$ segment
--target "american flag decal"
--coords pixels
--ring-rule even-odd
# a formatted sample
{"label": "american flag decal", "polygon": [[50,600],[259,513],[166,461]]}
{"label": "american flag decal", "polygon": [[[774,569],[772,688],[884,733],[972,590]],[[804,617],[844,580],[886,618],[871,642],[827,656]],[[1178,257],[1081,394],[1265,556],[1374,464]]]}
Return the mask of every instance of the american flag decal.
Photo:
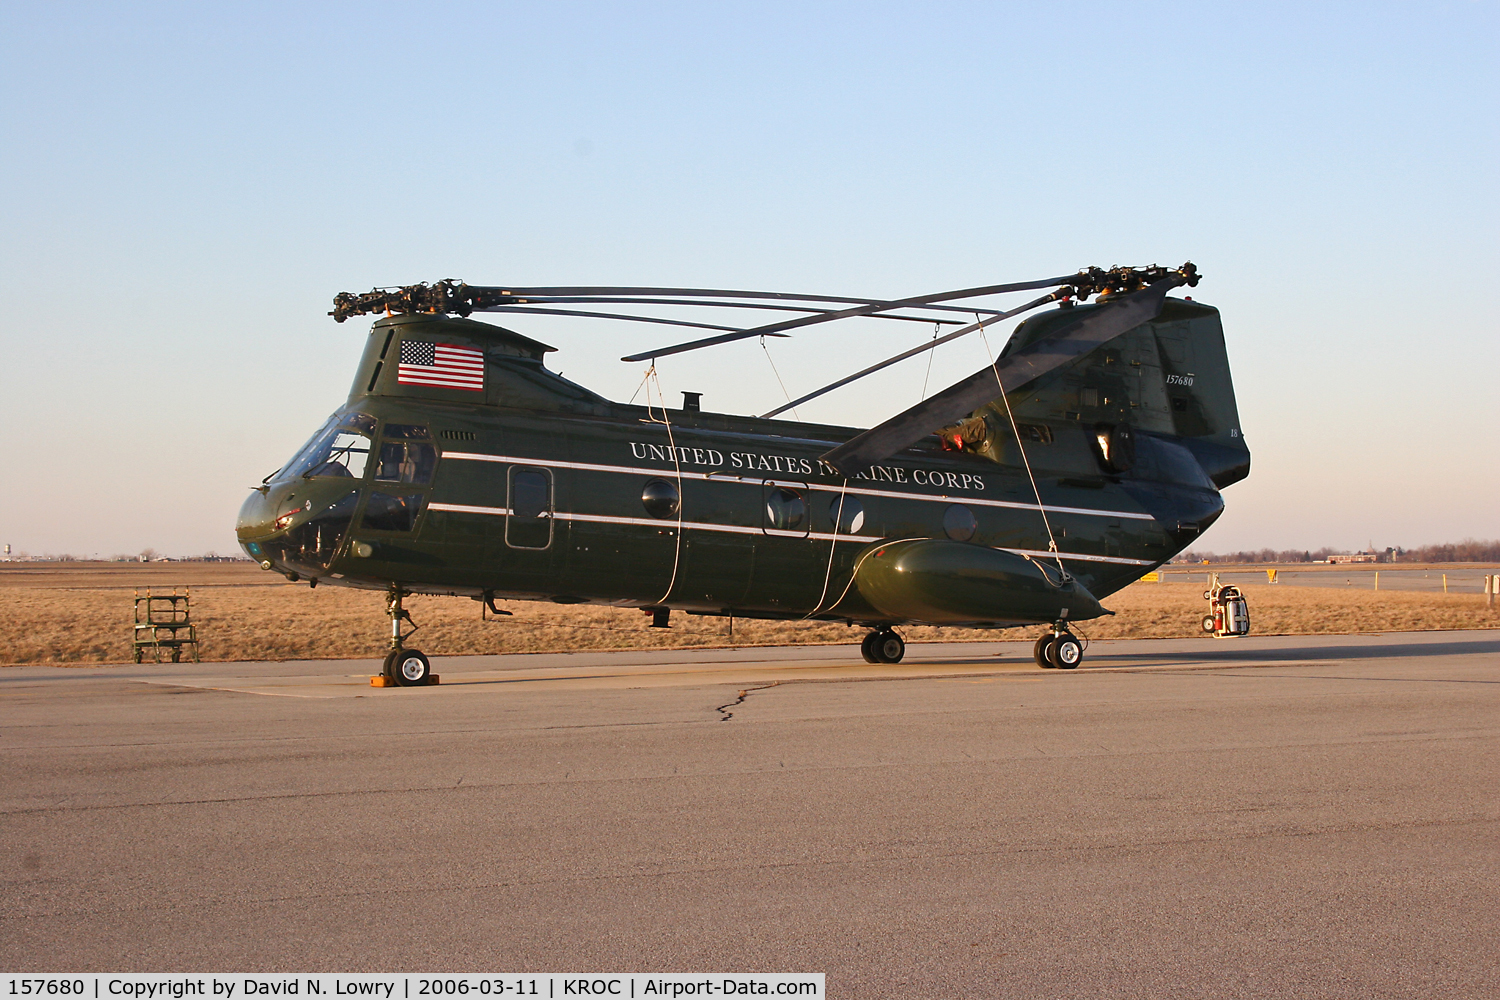
{"label": "american flag decal", "polygon": [[481,350],[442,343],[403,341],[400,347],[398,382],[404,384],[435,386],[475,391],[483,391],[484,369],[484,358]]}

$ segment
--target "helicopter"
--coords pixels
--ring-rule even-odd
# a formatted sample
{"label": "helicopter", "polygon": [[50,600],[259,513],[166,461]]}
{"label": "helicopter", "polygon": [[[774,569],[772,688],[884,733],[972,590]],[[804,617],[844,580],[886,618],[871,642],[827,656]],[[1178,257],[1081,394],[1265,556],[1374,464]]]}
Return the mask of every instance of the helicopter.
{"label": "helicopter", "polygon": [[[670,627],[670,614],[840,622],[868,629],[860,648],[868,663],[899,663],[906,649],[899,627],[923,624],[989,629],[1044,626],[1032,652],[1040,667],[1075,669],[1085,649],[1072,624],[1111,614],[1100,602],[1193,543],[1223,513],[1222,489],[1248,476],[1250,457],[1240,426],[1218,310],[1168,292],[1200,281],[1195,265],[1091,268],[1062,276],[889,299],[738,290],[621,286],[501,287],[447,280],[335,297],[333,319],[375,315],[348,397],[288,463],[255,486],[238,514],[238,542],[261,567],[306,582],[384,591],[391,634],[381,676],[402,687],[432,682],[430,659],[406,642],[415,628],[402,600],[412,594],[467,596],[503,616],[498,600],[642,608],[654,627]],[[628,355],[652,376],[659,358],[753,337],[779,337],[820,324],[866,318],[931,324],[947,332],[758,416],[710,412],[694,392],[670,409],[659,391],[643,405],[613,402],[555,373],[543,361],[555,348],[474,314],[569,316],[694,328],[708,335]],[[868,430],[784,419],[785,410],[953,340],[1035,309],[987,366]],[[696,306],[714,306],[712,317],[785,315],[735,326],[681,318]],[[994,308],[993,296],[1024,291],[1045,292],[1014,308]]]}

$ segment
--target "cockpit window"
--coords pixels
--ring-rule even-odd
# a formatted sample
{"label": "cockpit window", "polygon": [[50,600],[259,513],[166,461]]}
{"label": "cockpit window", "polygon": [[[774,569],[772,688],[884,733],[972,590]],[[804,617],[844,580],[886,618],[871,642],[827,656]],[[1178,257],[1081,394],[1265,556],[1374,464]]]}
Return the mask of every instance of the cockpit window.
{"label": "cockpit window", "polygon": [[358,490],[351,490],[342,497],[329,504],[307,521],[291,528],[282,535],[260,544],[266,556],[280,562],[298,567],[320,571],[325,568],[333,558],[354,514],[359,497]]}
{"label": "cockpit window", "polygon": [[[387,440],[381,443],[375,477],[378,481],[414,484],[426,484],[431,481],[436,461],[436,453],[433,445],[424,442]],[[390,435],[389,425],[385,434]]]}
{"label": "cockpit window", "polygon": [[365,529],[408,532],[415,527],[416,520],[422,509],[425,499],[422,494],[402,495],[393,495],[380,492],[371,492],[363,515],[362,524]]}
{"label": "cockpit window", "polygon": [[371,439],[375,423],[374,419],[365,414],[356,413],[334,418],[320,430],[287,466],[276,475],[277,480],[309,477],[363,478],[370,453]]}

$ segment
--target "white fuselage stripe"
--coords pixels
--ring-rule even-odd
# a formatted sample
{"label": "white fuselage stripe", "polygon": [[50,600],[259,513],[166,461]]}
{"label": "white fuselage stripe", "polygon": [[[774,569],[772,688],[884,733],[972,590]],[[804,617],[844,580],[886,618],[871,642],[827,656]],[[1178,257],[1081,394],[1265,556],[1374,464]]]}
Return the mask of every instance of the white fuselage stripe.
{"label": "white fuselage stripe", "polygon": [[[813,532],[807,533],[785,530],[685,521],[680,524],[682,529],[724,533],[759,535],[826,541],[872,543],[883,541],[881,537]],[[669,529],[678,527],[678,521],[556,512],[549,515],[555,520],[591,523],[632,525]],[[509,515],[511,511],[505,508],[452,504],[435,502],[428,505],[431,510],[503,516]],[[1152,565],[1152,561],[1127,558],[1068,553],[1056,553],[1065,560],[1100,562],[1128,565]],[[1024,550],[996,546],[998,550],[1036,558],[1051,559],[1055,554],[1038,550]]]}
{"label": "white fuselage stripe", "polygon": [[506,516],[511,513],[510,509],[484,506],[465,505],[434,502],[428,504],[428,509],[455,512]]}
{"label": "white fuselage stripe", "polygon": [[[940,494],[925,494],[873,489],[862,487],[780,480],[760,477],[633,467],[459,452],[443,452],[443,458],[624,474],[669,477],[707,481],[738,482],[779,486],[789,488],[909,500],[944,502],[1033,511],[1038,509],[1036,504]],[[1154,520],[1151,514],[1134,512],[1044,505],[1043,509],[1050,513],[1075,514],[1138,520]]]}

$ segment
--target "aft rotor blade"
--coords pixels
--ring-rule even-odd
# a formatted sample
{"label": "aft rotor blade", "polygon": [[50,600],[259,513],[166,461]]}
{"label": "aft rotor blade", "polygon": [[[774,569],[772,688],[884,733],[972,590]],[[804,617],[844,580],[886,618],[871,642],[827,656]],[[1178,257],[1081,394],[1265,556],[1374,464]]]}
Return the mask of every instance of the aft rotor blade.
{"label": "aft rotor blade", "polygon": [[1042,280],[972,288],[879,302],[872,302],[842,310],[780,322],[737,332],[635,354],[621,359],[628,362],[648,360],[746,338],[760,336],[821,323],[902,308],[923,306],[932,303],[1032,289],[1065,285],[1077,280],[1077,274]]}
{"label": "aft rotor blade", "polygon": [[1003,393],[1009,393],[1087,353],[1094,348],[1158,316],[1167,291],[1190,280],[1176,273],[1142,290],[1111,299],[1031,345],[1001,359],[900,414],[820,456],[822,460],[848,476],[877,463],[914,444],[944,425],[957,421]]}
{"label": "aft rotor blade", "polygon": [[854,381],[921,353],[932,350],[951,341],[1062,297],[1061,292],[1053,292],[1009,311],[997,314],[894,356],[837,381],[763,414],[761,418],[770,418]]}
{"label": "aft rotor blade", "polygon": [[739,328],[727,326],[661,318],[622,314],[589,311],[506,305],[481,308],[475,312],[503,313],[510,312],[517,313],[625,320],[665,325],[714,330],[735,330]]}

